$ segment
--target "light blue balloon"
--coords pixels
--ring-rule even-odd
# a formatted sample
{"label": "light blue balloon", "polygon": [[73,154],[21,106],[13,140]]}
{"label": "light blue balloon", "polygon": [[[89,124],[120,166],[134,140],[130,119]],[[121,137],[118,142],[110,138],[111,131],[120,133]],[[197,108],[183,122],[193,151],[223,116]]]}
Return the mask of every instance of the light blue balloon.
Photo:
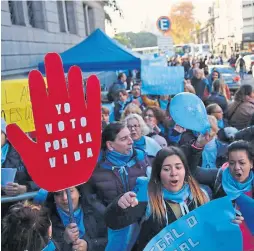
{"label": "light blue balloon", "polygon": [[171,100],[170,107],[170,114],[172,117],[175,123],[186,129],[188,129],[204,134],[210,131],[211,127],[210,123],[209,122],[206,110],[204,105],[202,101],[199,97],[194,94],[190,93],[183,92],[178,94]]}

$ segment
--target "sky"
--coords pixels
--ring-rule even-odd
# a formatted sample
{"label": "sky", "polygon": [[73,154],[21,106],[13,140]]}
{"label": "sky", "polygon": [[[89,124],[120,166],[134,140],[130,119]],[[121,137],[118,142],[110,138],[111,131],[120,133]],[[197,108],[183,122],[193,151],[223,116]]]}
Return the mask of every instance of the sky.
{"label": "sky", "polygon": [[[134,32],[138,32],[145,29],[151,30],[151,32],[156,33],[157,31],[156,26],[156,22],[159,17],[165,15],[169,16],[171,5],[175,3],[182,1],[180,0],[116,0],[122,10],[124,17],[122,18],[119,17],[118,13],[114,13],[113,11],[109,10],[108,11],[112,19],[112,25],[106,25],[106,32],[109,36],[113,36],[116,29],[116,33],[123,32],[127,32],[131,31]],[[195,8],[194,13],[195,19],[205,22],[208,18],[208,7],[212,5],[212,0],[191,0]]]}

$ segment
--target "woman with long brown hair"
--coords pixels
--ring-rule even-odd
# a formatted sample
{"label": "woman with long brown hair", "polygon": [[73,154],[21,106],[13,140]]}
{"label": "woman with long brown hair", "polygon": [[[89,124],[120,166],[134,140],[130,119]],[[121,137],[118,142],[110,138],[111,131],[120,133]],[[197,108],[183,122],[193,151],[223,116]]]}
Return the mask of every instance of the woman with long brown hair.
{"label": "woman with long brown hair", "polygon": [[138,178],[137,185],[135,189],[136,193],[132,192],[129,192],[119,197],[107,208],[105,216],[106,223],[110,228],[117,229],[123,228],[137,222],[143,221],[138,239],[136,243],[136,250],[143,250],[149,241],[163,229],[167,225],[175,221],[192,210],[209,201],[207,193],[201,189],[190,173],[186,159],[183,152],[178,147],[168,147],[159,151],[153,163],[152,172],[150,180],[143,178]]}
{"label": "woman with long brown hair", "polygon": [[169,128],[171,125],[172,121],[169,120],[169,118],[167,118],[165,111],[164,112],[161,108],[154,106],[150,106],[152,107],[148,107],[144,110],[143,115],[144,120],[149,128],[150,128],[150,134],[147,136],[153,136],[158,134],[166,139],[167,139],[167,136]]}
{"label": "woman with long brown hair", "polygon": [[[128,192],[115,199],[108,207],[105,214],[105,221],[108,226],[113,229],[119,229],[119,233],[126,227],[136,222],[140,223],[140,232],[133,249],[126,249],[123,243],[122,250],[140,251],[144,249],[150,240],[159,233],[162,229],[196,208],[208,202],[209,198],[205,190],[201,189],[191,174],[184,154],[179,147],[168,147],[159,151],[153,163],[151,176],[150,180],[144,177],[137,178],[137,184],[133,192]],[[237,215],[233,222],[239,224],[243,222],[243,217]]]}

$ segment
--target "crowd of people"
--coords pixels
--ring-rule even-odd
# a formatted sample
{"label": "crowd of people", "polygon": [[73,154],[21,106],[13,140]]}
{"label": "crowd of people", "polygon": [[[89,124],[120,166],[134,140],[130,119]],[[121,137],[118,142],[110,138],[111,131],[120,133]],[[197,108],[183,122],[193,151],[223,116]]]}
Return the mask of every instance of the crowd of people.
{"label": "crowd of people", "polygon": [[242,55],[242,54],[237,53],[239,54],[234,55],[234,53],[227,61],[227,62],[224,61],[222,56],[217,56],[215,57],[214,55],[201,57],[203,56],[196,57],[198,56],[192,57],[184,56],[182,57],[178,56],[170,58],[168,61],[168,66],[184,66],[185,76],[185,77],[192,78],[192,72],[191,68],[196,67],[194,68],[199,68],[204,70],[204,75],[207,76],[209,75],[208,66],[211,65],[224,65],[226,62],[231,67],[237,72],[239,73],[241,79],[244,79],[245,73],[248,73],[249,69],[246,69],[246,63]]}
{"label": "crowd of people", "polygon": [[[236,209],[238,209],[235,199],[242,192],[254,199],[254,176],[253,172],[254,156],[254,89],[249,85],[242,85],[232,99],[227,86],[216,69],[210,74],[195,61],[189,69],[182,62],[185,69],[184,92],[196,94],[205,104],[211,129],[208,133],[204,135],[180,126],[174,122],[170,114],[170,103],[173,96],[167,95],[141,95],[141,81],[133,84],[129,93],[126,89],[126,74],[120,73],[117,81],[112,87],[109,94],[114,104],[114,121],[110,121],[111,111],[102,104],[102,142],[100,156],[96,167],[89,181],[79,186],[70,188],[75,222],[70,222],[68,202],[66,191],[48,193],[45,201],[39,205],[28,201],[2,205],[2,249],[8,251],[38,251],[42,250],[85,251],[116,250],[118,230],[128,227],[128,233],[121,237],[121,250],[143,250],[149,241],[165,227],[196,208],[214,199],[228,195]],[[21,158],[6,137],[6,123],[2,118],[1,129],[1,158],[2,168],[13,168],[18,170],[14,182],[9,183],[1,189],[3,195],[14,196],[39,189],[31,179]],[[233,222],[240,225],[243,236],[243,251],[254,251],[254,240],[241,215],[236,214]],[[136,195],[137,188],[146,190],[147,199],[139,203]]]}

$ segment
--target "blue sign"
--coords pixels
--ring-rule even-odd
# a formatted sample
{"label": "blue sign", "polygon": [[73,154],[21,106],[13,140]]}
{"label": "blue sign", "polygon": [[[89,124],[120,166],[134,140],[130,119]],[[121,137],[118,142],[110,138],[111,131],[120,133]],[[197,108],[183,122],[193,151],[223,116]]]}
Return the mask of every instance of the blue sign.
{"label": "blue sign", "polygon": [[171,19],[170,21],[169,17],[165,16],[160,17],[157,21],[157,26],[159,30],[165,32],[170,30],[171,28]]}
{"label": "blue sign", "polygon": [[181,66],[171,67],[167,67],[151,65],[143,65],[141,66],[142,94],[144,95],[148,94],[159,95],[172,95],[177,94],[184,91],[184,68]]}
{"label": "blue sign", "polygon": [[162,251],[160,250],[175,251],[191,250],[200,251],[242,251],[243,242],[240,227],[236,224],[232,223],[232,221],[235,217],[234,209],[232,203],[228,197],[224,197],[210,202],[192,211],[175,222],[167,226],[149,242],[143,251]]}
{"label": "blue sign", "polygon": [[248,227],[254,237],[254,199],[253,199],[248,196],[244,194],[243,194],[235,200],[237,204],[240,208],[240,210]]}

